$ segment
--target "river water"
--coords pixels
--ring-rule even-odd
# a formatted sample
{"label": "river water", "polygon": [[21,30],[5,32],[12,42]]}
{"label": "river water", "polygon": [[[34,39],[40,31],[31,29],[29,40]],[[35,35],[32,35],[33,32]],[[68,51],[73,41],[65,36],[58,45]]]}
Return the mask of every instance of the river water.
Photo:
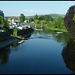
{"label": "river water", "polygon": [[73,74],[75,69],[75,58],[74,60],[75,54],[75,50],[74,52],[75,46],[74,48],[75,43],[72,41],[70,41],[70,37],[69,37],[68,33],[63,33],[57,34],[57,31],[34,31],[28,38],[26,41],[20,44],[16,44],[16,43],[11,46],[6,48],[6,49],[0,51],[0,74]]}

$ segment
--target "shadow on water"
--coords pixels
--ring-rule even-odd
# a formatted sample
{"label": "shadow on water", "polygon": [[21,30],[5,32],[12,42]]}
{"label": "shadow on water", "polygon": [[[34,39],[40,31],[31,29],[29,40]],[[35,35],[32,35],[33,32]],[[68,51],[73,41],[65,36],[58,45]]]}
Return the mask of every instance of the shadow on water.
{"label": "shadow on water", "polygon": [[71,70],[73,74],[74,73],[75,75],[75,42],[73,40],[69,40],[71,41],[63,48],[62,55],[63,58],[67,68]]}
{"label": "shadow on water", "polygon": [[49,39],[54,40],[58,42],[61,42],[64,47],[70,40],[70,37],[68,33],[64,32],[59,34],[56,32],[59,32],[55,30],[45,31],[47,30],[40,31],[36,31],[35,29],[34,33],[34,37],[29,38],[32,39]]}
{"label": "shadow on water", "polygon": [[[19,44],[17,43],[13,43],[13,44],[4,48],[0,48],[0,65],[2,65],[7,64],[9,59],[9,55],[11,52],[11,47],[14,48],[17,48]],[[27,40],[31,37],[32,32],[31,34],[25,37],[26,41]],[[15,49],[15,50],[13,48],[13,51],[17,50],[19,49]]]}
{"label": "shadow on water", "polygon": [[10,47],[5,47],[7,48],[1,48],[0,51],[0,64],[7,64],[8,62],[10,51]]}

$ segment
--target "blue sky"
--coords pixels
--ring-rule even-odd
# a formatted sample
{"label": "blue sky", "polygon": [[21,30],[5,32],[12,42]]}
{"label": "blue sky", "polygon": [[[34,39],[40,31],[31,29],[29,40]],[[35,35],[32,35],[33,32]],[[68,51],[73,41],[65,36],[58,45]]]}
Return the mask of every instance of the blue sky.
{"label": "blue sky", "polygon": [[32,16],[36,14],[40,15],[45,14],[50,14],[54,13],[61,14],[66,14],[66,13],[70,6],[74,5],[75,3],[75,1],[0,1],[0,10],[3,10],[4,14],[4,16],[20,16],[21,12],[22,13],[26,16]]}

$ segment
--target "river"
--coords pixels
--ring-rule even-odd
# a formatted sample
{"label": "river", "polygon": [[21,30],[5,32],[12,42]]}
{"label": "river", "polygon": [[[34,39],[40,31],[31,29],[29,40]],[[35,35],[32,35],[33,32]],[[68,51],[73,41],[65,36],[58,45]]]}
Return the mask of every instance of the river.
{"label": "river", "polygon": [[45,31],[35,31],[28,37],[26,41],[20,44],[16,44],[16,43],[2,50],[0,50],[0,74],[74,74],[75,68],[75,60],[74,58],[75,54],[75,50],[74,52],[75,46],[74,48],[75,43],[72,41],[71,41],[69,36],[68,33],[63,33],[57,34],[57,31],[47,31],[43,30]]}

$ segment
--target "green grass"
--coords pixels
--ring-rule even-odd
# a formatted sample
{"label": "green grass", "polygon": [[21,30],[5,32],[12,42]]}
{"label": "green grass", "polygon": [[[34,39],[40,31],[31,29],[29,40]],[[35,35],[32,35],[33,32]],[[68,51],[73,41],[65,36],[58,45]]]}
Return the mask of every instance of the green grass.
{"label": "green grass", "polygon": [[69,32],[65,29],[61,29],[57,28],[49,28],[46,30],[55,30],[65,32]]}
{"label": "green grass", "polygon": [[[42,25],[46,28],[45,29],[49,31],[50,30],[55,30],[64,32],[68,32],[66,28],[66,27],[61,29],[52,27]],[[27,24],[33,27],[35,27],[35,23],[25,23],[23,24]],[[37,28],[38,27],[42,26],[40,24],[36,24]]]}
{"label": "green grass", "polygon": [[11,34],[10,36],[18,38],[21,38],[21,36],[17,36],[16,34],[16,36]]}

